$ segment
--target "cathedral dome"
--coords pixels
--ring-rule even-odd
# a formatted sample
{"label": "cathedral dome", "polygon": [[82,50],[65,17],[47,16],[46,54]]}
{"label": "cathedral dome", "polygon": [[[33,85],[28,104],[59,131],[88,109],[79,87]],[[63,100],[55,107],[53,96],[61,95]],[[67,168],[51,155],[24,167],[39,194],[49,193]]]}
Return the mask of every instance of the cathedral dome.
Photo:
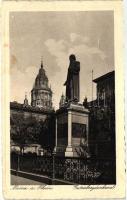
{"label": "cathedral dome", "polygon": [[31,92],[31,105],[33,106],[42,107],[46,109],[52,108],[52,93],[51,89],[48,85],[48,78],[43,67],[43,63],[41,63],[41,66],[37,75],[35,81],[33,88]]}
{"label": "cathedral dome", "polygon": [[48,78],[43,67],[43,64],[41,64],[41,68],[40,68],[37,76],[35,80],[34,88],[37,89],[45,89],[49,90],[48,83]]}

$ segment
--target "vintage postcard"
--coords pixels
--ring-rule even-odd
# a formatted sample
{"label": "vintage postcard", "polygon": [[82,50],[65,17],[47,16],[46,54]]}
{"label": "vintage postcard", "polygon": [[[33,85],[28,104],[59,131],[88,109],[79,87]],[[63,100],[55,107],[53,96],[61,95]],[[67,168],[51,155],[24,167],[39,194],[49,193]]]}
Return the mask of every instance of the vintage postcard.
{"label": "vintage postcard", "polygon": [[41,1],[23,2],[8,1],[3,3],[2,8],[2,51],[3,55],[2,66],[2,86],[3,126],[3,192],[5,197],[9,199],[70,199],[107,198],[125,198],[125,192],[124,127],[124,90],[123,47],[123,7],[121,1]]}

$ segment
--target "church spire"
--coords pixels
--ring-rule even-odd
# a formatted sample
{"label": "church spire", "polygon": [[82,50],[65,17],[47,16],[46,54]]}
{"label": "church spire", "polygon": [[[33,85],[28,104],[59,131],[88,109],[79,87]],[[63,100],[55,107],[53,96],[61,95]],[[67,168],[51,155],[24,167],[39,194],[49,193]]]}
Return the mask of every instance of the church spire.
{"label": "church spire", "polygon": [[43,68],[43,56],[41,59],[41,68]]}
{"label": "church spire", "polygon": [[63,93],[62,92],[61,98],[59,104],[60,109],[62,106],[64,106],[65,102],[65,97]]}
{"label": "church spire", "polygon": [[27,93],[25,91],[25,95],[24,104],[25,106],[29,106],[28,105]]}
{"label": "church spire", "polygon": [[25,92],[25,99],[27,99],[27,92]]}

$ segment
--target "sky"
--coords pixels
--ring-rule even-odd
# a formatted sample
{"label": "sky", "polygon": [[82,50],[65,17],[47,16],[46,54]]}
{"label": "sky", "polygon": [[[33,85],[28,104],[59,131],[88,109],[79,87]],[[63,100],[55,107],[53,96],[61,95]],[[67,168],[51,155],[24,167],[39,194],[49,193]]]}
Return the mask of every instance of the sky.
{"label": "sky", "polygon": [[[10,92],[10,100],[20,102],[18,103],[23,103],[25,93],[26,91],[30,105],[31,102],[31,92],[35,79],[40,67],[41,59],[43,59],[43,64],[53,92],[53,104],[56,109],[59,107],[60,98],[62,93],[65,93],[65,86],[63,86],[67,76],[67,72],[69,64],[69,54],[75,54],[77,59],[80,63],[80,101],[82,102],[85,97],[87,97],[88,101],[92,100],[92,69],[93,71],[93,79],[111,71],[115,69],[114,58],[114,20],[112,11],[87,11],[55,12],[57,11],[47,12],[42,12],[11,12],[10,15],[9,25],[10,29],[10,73],[11,77]],[[96,85],[94,82],[93,87],[93,97],[96,98]]]}

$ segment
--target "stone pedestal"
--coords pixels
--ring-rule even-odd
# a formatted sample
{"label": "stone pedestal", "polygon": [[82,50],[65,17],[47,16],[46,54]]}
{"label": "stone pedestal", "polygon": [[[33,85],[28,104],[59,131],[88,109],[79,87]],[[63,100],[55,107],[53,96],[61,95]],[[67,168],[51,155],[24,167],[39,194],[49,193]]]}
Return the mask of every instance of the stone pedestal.
{"label": "stone pedestal", "polygon": [[56,111],[56,145],[55,149],[54,149],[57,155],[62,155],[68,157],[80,157],[83,152],[82,151],[82,144],[88,145],[88,132],[89,126],[88,128],[89,120],[89,114],[88,110],[84,108],[82,104],[72,102],[68,104],[63,106],[63,107]]}

